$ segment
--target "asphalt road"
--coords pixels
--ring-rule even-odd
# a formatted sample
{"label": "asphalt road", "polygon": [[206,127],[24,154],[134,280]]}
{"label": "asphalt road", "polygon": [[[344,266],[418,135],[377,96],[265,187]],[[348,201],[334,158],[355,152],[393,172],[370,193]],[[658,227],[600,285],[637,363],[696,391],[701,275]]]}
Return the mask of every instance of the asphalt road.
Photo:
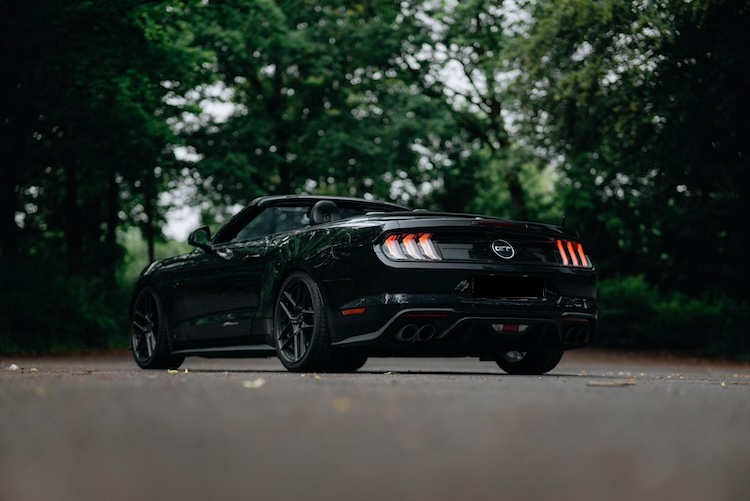
{"label": "asphalt road", "polygon": [[142,371],[126,356],[32,359],[0,358],[0,501],[67,500],[332,500],[480,500],[484,499],[669,500],[750,500],[750,366],[681,359],[633,357],[580,350],[568,353],[555,371],[543,377],[506,376],[494,364],[467,359],[374,359],[357,374],[287,374],[276,360],[218,360],[188,359],[178,373]]}

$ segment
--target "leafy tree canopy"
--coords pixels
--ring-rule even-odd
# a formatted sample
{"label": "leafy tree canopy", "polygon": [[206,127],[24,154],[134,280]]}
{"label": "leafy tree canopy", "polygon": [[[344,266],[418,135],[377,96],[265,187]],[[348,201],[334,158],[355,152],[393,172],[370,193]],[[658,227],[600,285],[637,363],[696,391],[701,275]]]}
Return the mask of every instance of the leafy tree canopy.
{"label": "leafy tree canopy", "polygon": [[675,287],[694,294],[721,291],[745,297],[747,233],[740,228],[736,215],[748,213],[748,144],[745,124],[750,113],[747,90],[750,86],[750,54],[746,49],[745,34],[750,26],[750,3],[720,0],[681,1],[608,1],[564,0],[528,2],[529,21],[517,40],[515,54],[519,76],[516,90],[527,110],[526,132],[550,158],[563,157],[566,178],[562,188],[569,217],[587,234],[607,273],[645,273],[652,281],[666,288]]}
{"label": "leafy tree canopy", "polygon": [[403,58],[407,47],[419,47],[428,32],[413,14],[408,2],[377,1],[359,2],[263,1],[231,0],[205,5],[195,31],[197,43],[217,53],[216,70],[237,108],[226,121],[186,130],[190,141],[202,157],[196,166],[207,192],[220,195],[226,202],[243,203],[265,193],[322,192],[390,198],[397,197],[419,203],[422,184],[436,180],[439,166],[419,161],[415,143],[428,142],[452,126],[446,105],[420,93],[415,76]]}

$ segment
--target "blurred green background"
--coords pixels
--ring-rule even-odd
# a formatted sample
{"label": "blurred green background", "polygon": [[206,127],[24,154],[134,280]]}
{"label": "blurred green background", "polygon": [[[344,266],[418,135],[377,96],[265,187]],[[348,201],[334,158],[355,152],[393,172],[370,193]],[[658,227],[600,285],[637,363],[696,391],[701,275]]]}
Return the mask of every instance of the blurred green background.
{"label": "blurred green background", "polygon": [[209,224],[214,230],[240,205],[267,193],[317,193],[373,197],[433,209],[476,212],[566,225],[579,230],[600,273],[600,329],[596,345],[609,348],[667,350],[750,360],[747,237],[750,92],[750,2],[741,0],[330,1],[216,0],[160,1],[0,0],[0,53],[4,62],[0,86],[0,353],[43,353],[127,347],[129,292],[141,268],[153,260],[188,250],[174,223],[180,207],[193,208],[192,225]]}

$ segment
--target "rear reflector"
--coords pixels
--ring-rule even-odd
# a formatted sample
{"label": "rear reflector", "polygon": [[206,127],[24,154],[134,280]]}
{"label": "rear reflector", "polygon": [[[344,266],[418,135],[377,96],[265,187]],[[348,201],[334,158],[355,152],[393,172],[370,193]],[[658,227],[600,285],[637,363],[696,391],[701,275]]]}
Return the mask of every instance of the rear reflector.
{"label": "rear reflector", "polygon": [[352,309],[348,309],[342,310],[342,314],[345,316],[354,315],[358,315],[363,314],[366,310],[366,308],[350,308]]}
{"label": "rear reflector", "polygon": [[503,324],[493,323],[492,328],[495,332],[499,332],[520,333],[524,332],[528,329],[528,325],[524,324]]}

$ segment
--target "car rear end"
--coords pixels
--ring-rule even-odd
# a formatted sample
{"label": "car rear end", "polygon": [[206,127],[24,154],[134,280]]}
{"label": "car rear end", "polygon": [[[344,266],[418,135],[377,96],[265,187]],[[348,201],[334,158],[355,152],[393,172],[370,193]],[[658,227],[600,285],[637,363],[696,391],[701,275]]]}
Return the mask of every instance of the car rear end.
{"label": "car rear end", "polygon": [[327,289],[331,299],[335,346],[369,345],[368,353],[387,356],[477,356],[494,360],[498,353],[514,350],[567,349],[583,346],[592,341],[596,330],[596,271],[577,233],[556,226],[479,217],[426,213],[422,214],[383,216],[378,236],[357,257],[355,278]]}

